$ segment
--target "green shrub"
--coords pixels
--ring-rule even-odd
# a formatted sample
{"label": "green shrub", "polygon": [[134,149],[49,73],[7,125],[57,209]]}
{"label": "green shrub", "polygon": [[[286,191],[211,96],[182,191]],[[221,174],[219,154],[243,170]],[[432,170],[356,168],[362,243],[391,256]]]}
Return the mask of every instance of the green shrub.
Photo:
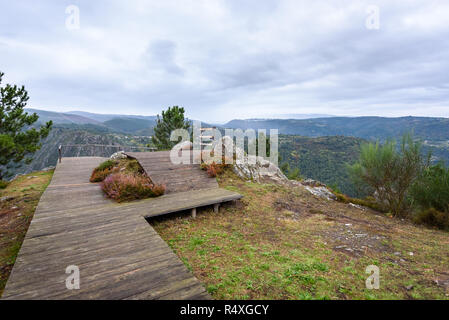
{"label": "green shrub", "polygon": [[288,179],[291,180],[301,180],[301,177],[299,168],[295,168],[291,170],[290,170],[288,174]]}
{"label": "green shrub", "polygon": [[414,219],[415,223],[422,224],[439,228],[444,230],[448,230],[449,232],[449,213],[447,213],[441,212],[433,208],[429,208],[421,211],[417,213],[414,217]]}
{"label": "green shrub", "polygon": [[125,160],[125,170],[129,173],[139,174],[143,174],[144,172],[144,171],[137,160]]}
{"label": "green shrub", "polygon": [[387,212],[384,207],[385,206],[379,205],[379,203],[372,197],[367,197],[364,199],[350,198],[351,202],[350,200],[351,203],[370,208],[376,211],[385,213]]}
{"label": "green shrub", "polygon": [[94,183],[103,181],[107,176],[116,171],[114,168],[118,163],[118,162],[111,160],[107,160],[99,165],[98,167],[94,169],[90,178],[90,182]]}
{"label": "green shrub", "polygon": [[112,160],[108,160],[102,163],[96,168],[93,171],[89,182],[101,182],[105,180],[105,178],[114,173],[122,172],[128,174],[139,176],[146,176],[146,173],[137,160],[133,159],[121,159],[123,160],[116,161]]}
{"label": "green shrub", "polygon": [[113,170],[108,168],[105,169],[100,171],[101,170],[94,170],[90,178],[90,182],[94,183],[103,181],[106,177],[113,173]]}
{"label": "green shrub", "polygon": [[449,168],[445,168],[442,163],[426,168],[413,185],[410,191],[410,197],[413,204],[421,209],[428,209],[433,208],[439,211],[449,213]]}
{"label": "green shrub", "polygon": [[6,181],[0,180],[0,189],[5,189],[8,185],[9,183]]}
{"label": "green shrub", "polygon": [[107,160],[100,164],[95,170],[102,171],[106,169],[111,169],[118,163],[115,161],[111,160]]}
{"label": "green shrub", "polygon": [[372,197],[366,197],[365,199],[361,199],[353,198],[341,193],[332,190],[333,192],[337,198],[337,201],[344,203],[351,203],[362,206],[370,208],[376,211],[385,213],[386,211],[384,207],[378,204],[376,200]]}
{"label": "green shrub", "polygon": [[301,181],[302,179],[302,177],[300,173],[300,169],[298,168],[291,168],[289,164],[286,162],[279,167],[284,174],[289,180],[294,180]]}
{"label": "green shrub", "polygon": [[376,195],[378,205],[386,210],[390,211],[396,216],[405,216],[408,208],[407,196],[410,188],[425,166],[421,152],[421,147],[420,143],[413,141],[412,135],[404,135],[399,151],[395,141],[389,141],[382,145],[378,143],[370,143],[362,145],[360,158],[357,163],[349,167],[349,173],[355,184],[360,188],[363,193],[368,192],[368,194]]}

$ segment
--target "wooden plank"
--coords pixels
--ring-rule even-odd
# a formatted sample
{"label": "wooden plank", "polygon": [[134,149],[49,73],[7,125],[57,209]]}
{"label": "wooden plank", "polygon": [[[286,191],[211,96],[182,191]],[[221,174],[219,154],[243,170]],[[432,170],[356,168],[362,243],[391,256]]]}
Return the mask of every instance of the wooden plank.
{"label": "wooden plank", "polygon": [[[51,183],[41,198],[4,292],[2,299],[124,299],[132,297],[146,299],[173,298],[197,299],[210,298],[201,284],[188,270],[143,217],[152,209],[139,201],[121,205],[104,198],[97,184],[90,184],[88,180],[93,168],[106,159],[95,157],[83,158],[63,158],[57,166]],[[68,290],[65,286],[66,275],[65,270],[68,265],[77,265],[80,269],[80,290]]]}
{"label": "wooden plank", "polygon": [[[215,210],[220,203],[240,199],[240,194],[219,188],[216,179],[210,177],[196,165],[173,165],[170,161],[168,152],[132,153],[153,180],[167,185],[167,193],[161,197],[120,204],[114,203],[103,196],[98,184],[90,184],[88,180],[93,168],[106,159],[96,157],[64,158],[57,166],[51,183],[41,198],[4,292],[3,299],[206,299],[210,298],[202,285],[187,269],[155,231],[144,219],[179,211],[192,210],[196,212],[196,208],[213,205]],[[81,290],[68,290],[65,286],[65,268],[69,265],[77,265],[80,269]]]}
{"label": "wooden plank", "polygon": [[[194,190],[200,190],[212,188],[219,188],[215,178],[209,177],[205,171],[201,169],[199,165],[185,164],[173,164],[170,159],[170,151],[161,151],[159,152],[137,152],[125,153],[129,156],[136,159],[141,165],[153,182],[166,185],[166,194]],[[193,157],[192,152],[190,152],[190,160]]]}

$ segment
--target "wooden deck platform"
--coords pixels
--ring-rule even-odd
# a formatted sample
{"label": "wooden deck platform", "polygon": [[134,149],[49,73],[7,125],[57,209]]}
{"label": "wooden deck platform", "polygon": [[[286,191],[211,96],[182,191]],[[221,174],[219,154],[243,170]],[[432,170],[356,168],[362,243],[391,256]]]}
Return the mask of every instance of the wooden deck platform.
{"label": "wooden deck platform", "polygon": [[[201,283],[195,278],[144,218],[150,216],[186,209],[233,199],[236,195],[225,190],[219,189],[209,191],[190,193],[169,194],[159,198],[124,204],[116,204],[104,197],[98,185],[88,182],[92,169],[105,159],[90,157],[84,158],[63,158],[62,163],[57,166],[51,183],[42,196],[5,289],[2,299],[208,299],[209,297]],[[68,290],[65,283],[68,276],[65,271],[71,264],[80,268],[80,290]]]}
{"label": "wooden deck platform", "polygon": [[127,155],[138,160],[138,161],[153,181],[154,183],[166,185],[166,194],[186,191],[219,188],[216,179],[209,177],[205,171],[200,169],[199,165],[173,164],[170,159],[170,151],[160,151],[158,152],[126,152]]}
{"label": "wooden deck platform", "polygon": [[[170,158],[170,151],[161,151],[157,152],[126,152],[127,155],[137,160],[154,183],[166,185],[166,192],[164,196],[158,198],[139,201],[138,206],[146,207],[150,211],[144,216],[147,218],[170,213],[192,209],[192,215],[196,216],[196,208],[210,205],[214,205],[216,211],[221,203],[236,200],[243,198],[240,194],[220,188],[215,178],[209,177],[205,171],[197,164],[185,165],[187,164],[173,164]],[[192,161],[192,152],[190,155]]]}

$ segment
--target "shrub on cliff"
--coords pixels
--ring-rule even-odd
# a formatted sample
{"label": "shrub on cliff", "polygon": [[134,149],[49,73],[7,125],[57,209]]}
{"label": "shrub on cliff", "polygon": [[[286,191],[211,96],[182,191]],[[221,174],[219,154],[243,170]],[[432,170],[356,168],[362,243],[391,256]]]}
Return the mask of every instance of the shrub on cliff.
{"label": "shrub on cliff", "polygon": [[357,163],[349,167],[349,171],[355,183],[360,187],[376,196],[379,204],[396,216],[405,216],[408,208],[408,193],[412,185],[419,176],[425,166],[424,160],[421,154],[421,147],[420,143],[413,141],[412,135],[404,135],[399,151],[394,141],[389,141],[382,145],[378,143],[369,143],[362,146],[360,158]]}
{"label": "shrub on cliff", "polygon": [[426,209],[433,208],[441,212],[447,212],[449,215],[449,168],[445,168],[443,164],[441,163],[425,169],[412,186],[410,192],[412,203],[422,209]]}
{"label": "shrub on cliff", "polygon": [[97,168],[95,168],[91,175],[90,182],[100,182],[104,180],[107,176],[113,173],[113,170],[115,166],[116,166],[118,162],[111,160],[107,160],[99,165]]}
{"label": "shrub on cliff", "polygon": [[155,185],[147,178],[148,177],[122,173],[115,173],[110,175],[100,184],[103,191],[108,197],[117,201],[118,202],[129,201],[159,196],[165,193],[165,187],[161,185]]}

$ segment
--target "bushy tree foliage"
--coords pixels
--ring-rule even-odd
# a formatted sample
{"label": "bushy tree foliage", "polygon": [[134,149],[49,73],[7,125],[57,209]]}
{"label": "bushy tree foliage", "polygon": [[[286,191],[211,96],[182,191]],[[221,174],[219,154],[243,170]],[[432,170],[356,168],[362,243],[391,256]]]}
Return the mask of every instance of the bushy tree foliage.
{"label": "bushy tree foliage", "polygon": [[162,111],[162,117],[157,116],[157,122],[154,128],[154,135],[152,136],[152,140],[156,147],[160,150],[166,150],[170,149],[180,141],[170,141],[170,136],[172,131],[176,129],[184,129],[189,130],[190,126],[190,122],[186,120],[184,115],[185,111],[183,107],[173,106],[174,107],[169,107],[166,111]]}
{"label": "bushy tree foliage", "polygon": [[280,168],[281,170],[284,174],[289,180],[298,180],[298,181],[302,180],[302,176],[301,176],[299,168],[291,168],[289,164],[286,162],[282,164]]}
{"label": "bushy tree foliage", "polygon": [[425,162],[421,152],[421,144],[414,141],[412,135],[408,134],[403,136],[400,148],[397,148],[396,141],[388,141],[384,144],[374,143],[369,143],[362,145],[360,157],[358,161],[353,165],[349,167],[349,172],[355,184],[365,192],[371,192],[378,199],[379,203],[396,216],[402,216],[406,215],[407,209],[407,197],[411,186],[420,175],[425,166]]}
{"label": "bushy tree foliage", "polygon": [[[38,115],[34,113],[30,115],[23,110],[26,105],[29,98],[27,92],[23,86],[21,87],[14,85],[7,84],[3,87],[1,84],[4,73],[0,72],[0,165],[4,166],[11,162],[18,162],[24,159],[27,163],[32,160],[31,155],[41,148],[40,140],[48,135],[52,126],[52,121],[48,122],[38,130],[35,128],[30,128],[38,119]],[[0,170],[0,181],[4,173]]]}
{"label": "bushy tree foliage", "polygon": [[442,212],[445,212],[449,214],[449,168],[446,168],[441,162],[439,164],[426,168],[413,185],[410,191],[411,199],[414,205],[420,207],[420,209],[428,209],[432,208]]}

